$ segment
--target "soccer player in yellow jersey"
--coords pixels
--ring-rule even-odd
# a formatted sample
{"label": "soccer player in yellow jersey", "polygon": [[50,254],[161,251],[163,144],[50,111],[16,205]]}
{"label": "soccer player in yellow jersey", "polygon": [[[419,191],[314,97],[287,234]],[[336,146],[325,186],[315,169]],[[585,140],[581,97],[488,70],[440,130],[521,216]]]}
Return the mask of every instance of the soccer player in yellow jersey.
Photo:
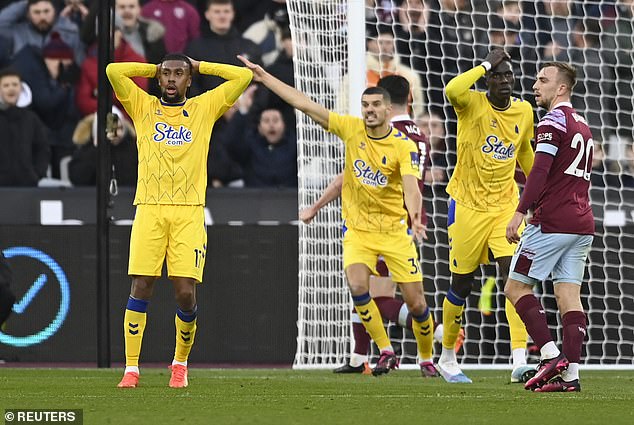
{"label": "soccer player in yellow jersey", "polygon": [[[519,190],[513,178],[517,162],[527,176],[533,164],[534,155],[530,142],[534,132],[533,110],[529,103],[512,96],[514,77],[509,55],[503,49],[493,49],[482,64],[454,78],[447,85],[445,91],[458,116],[457,143],[457,163],[446,190],[451,197],[448,215],[448,230],[450,253],[451,286],[443,303],[443,333],[442,352],[437,369],[449,383],[471,383],[470,379],[462,372],[457,362],[454,347],[460,327],[466,297],[471,293],[475,270],[483,263],[488,263],[490,250],[506,282],[514,247],[506,239],[506,225],[514,213],[519,201]],[[526,366],[527,329],[507,299],[505,307],[510,330],[513,362],[512,382],[519,382],[530,378],[535,370]],[[470,89],[481,76],[485,78],[487,93]]]}
{"label": "soccer player in yellow jersey", "polygon": [[[126,368],[119,388],[133,388],[138,385],[139,377],[138,363],[146,320],[146,312],[156,279],[161,276],[163,261],[167,259],[168,276],[173,283],[177,307],[175,318],[176,332],[176,346],[169,386],[175,388],[187,387],[187,360],[196,334],[196,284],[202,281],[207,241],[203,209],[205,204],[207,159],[210,136],[215,122],[237,99],[250,83],[253,73],[245,68],[228,65],[195,61],[181,54],[167,54],[159,65],[136,63],[112,63],[107,66],[106,72],[116,95],[135,124],[139,160],[137,188],[134,203],[137,207],[130,242],[129,274],[132,278],[132,286],[124,317]],[[187,99],[186,94],[194,72],[207,75],[216,75],[226,80],[223,84],[198,96]],[[160,99],[146,93],[132,81],[132,77],[157,78],[161,91]]]}
{"label": "soccer player in yellow jersey", "polygon": [[[412,327],[420,353],[430,352],[433,344],[433,321],[424,297],[421,273],[414,239],[420,240],[424,232],[421,216],[422,197],[418,185],[420,174],[418,147],[400,131],[391,127],[388,118],[391,108],[389,92],[379,86],[365,89],[361,99],[363,119],[355,117],[338,115],[311,100],[304,94],[282,82],[258,66],[239,56],[243,63],[253,71],[255,80],[260,82],[292,106],[304,112],[325,129],[339,136],[345,144],[345,164],[342,191],[342,213],[345,229],[343,244],[344,268],[355,307],[366,329],[381,351],[380,359],[373,371],[373,375],[381,375],[396,367],[398,362],[392,346],[383,326],[381,315],[369,292],[369,277],[374,273],[377,257],[383,256],[395,282],[400,285],[401,292],[412,316]],[[411,219],[411,234],[408,233],[407,216]]]}

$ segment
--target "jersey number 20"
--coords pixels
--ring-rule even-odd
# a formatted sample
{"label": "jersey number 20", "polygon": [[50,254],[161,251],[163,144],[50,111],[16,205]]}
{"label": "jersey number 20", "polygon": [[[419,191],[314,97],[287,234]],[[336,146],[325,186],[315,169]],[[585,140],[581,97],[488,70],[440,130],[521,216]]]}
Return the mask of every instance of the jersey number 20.
{"label": "jersey number 20", "polygon": [[[590,137],[585,143],[583,137],[580,133],[576,133],[571,141],[571,148],[576,149],[577,153],[576,157],[564,172],[566,174],[583,178],[588,182],[590,179],[592,163],[589,160],[593,152],[593,141]],[[579,168],[579,164],[584,160],[584,164],[583,168]]]}

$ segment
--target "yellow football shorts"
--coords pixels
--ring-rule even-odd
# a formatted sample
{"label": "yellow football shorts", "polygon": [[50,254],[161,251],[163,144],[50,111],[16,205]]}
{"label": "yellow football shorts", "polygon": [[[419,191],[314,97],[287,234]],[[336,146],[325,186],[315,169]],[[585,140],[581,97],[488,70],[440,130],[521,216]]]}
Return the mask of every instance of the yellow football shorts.
{"label": "yellow football shorts", "polygon": [[[461,205],[451,198],[448,213],[448,226],[450,271],[459,274],[469,274],[478,268],[480,264],[489,264],[489,249],[495,258],[506,257],[512,257],[516,246],[507,242],[506,237],[506,228],[516,209],[514,205],[503,211],[491,212],[486,212],[474,210]],[[520,234],[526,225],[522,224],[519,230]]]}
{"label": "yellow football shorts", "polygon": [[344,234],[343,241],[343,251],[344,269],[353,264],[365,264],[374,274],[378,274],[375,268],[378,256],[382,256],[389,270],[393,281],[397,283],[422,282],[422,275],[416,247],[413,241],[412,236],[408,234],[406,229],[396,232],[378,233],[351,229],[347,229]]}
{"label": "yellow football shorts", "polygon": [[163,263],[167,259],[168,277],[185,277],[192,278],[201,283],[205,261],[207,240],[203,206],[187,205],[137,205],[131,234],[129,263],[128,274],[134,276],[161,276]]}

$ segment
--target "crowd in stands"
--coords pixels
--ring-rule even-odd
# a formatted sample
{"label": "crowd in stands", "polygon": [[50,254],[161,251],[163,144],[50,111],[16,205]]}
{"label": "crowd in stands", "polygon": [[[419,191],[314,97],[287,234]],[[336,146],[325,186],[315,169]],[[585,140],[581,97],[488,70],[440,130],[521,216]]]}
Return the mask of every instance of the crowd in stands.
{"label": "crowd in stands", "polygon": [[[516,76],[515,94],[532,103],[532,86],[539,63],[552,59],[572,62],[578,69],[580,87],[574,99],[575,107],[584,113],[590,123],[595,143],[593,187],[634,186],[633,109],[634,95],[634,0],[575,1],[571,0],[366,0],[366,57],[367,79],[370,85],[383,75],[395,73],[407,77],[412,87],[412,114],[432,143],[431,170],[426,176],[427,184],[446,184],[455,156],[455,116],[442,91],[449,79],[479,63],[493,46],[503,46],[511,55]],[[97,160],[95,115],[98,96],[97,0],[0,0],[0,133],[0,186],[35,186],[45,177],[62,180],[73,186],[95,185]],[[266,67],[272,74],[289,84],[294,85],[293,50],[286,0],[114,0],[114,61],[158,63],[166,52],[183,52],[194,59],[241,65],[235,56],[239,53]],[[294,110],[271,92],[254,83],[214,126],[208,161],[209,187],[297,187],[297,153]],[[109,135],[115,174],[120,186],[136,185],[136,147],[134,130],[120,104],[112,98],[121,131]],[[195,75],[189,95],[193,97],[220,84],[220,78]],[[155,79],[136,78],[136,84],[155,95],[161,95]],[[344,100],[346,87],[342,87],[336,95]]]}

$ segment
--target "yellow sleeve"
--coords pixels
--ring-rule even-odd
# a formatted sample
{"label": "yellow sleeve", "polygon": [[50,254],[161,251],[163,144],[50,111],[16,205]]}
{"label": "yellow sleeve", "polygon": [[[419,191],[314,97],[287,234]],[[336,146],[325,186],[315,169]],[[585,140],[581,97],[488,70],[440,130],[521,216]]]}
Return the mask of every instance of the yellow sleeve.
{"label": "yellow sleeve", "polygon": [[130,117],[134,118],[135,114],[132,108],[134,104],[140,104],[135,100],[141,96],[150,96],[140,88],[132,81],[131,77],[140,77],[153,78],[156,76],[157,66],[152,64],[129,62],[123,62],[121,63],[109,63],[106,68],[106,73],[109,80],[117,97],[126,110]]}
{"label": "yellow sleeve", "polygon": [[199,74],[219,76],[227,81],[209,92],[211,96],[215,96],[218,101],[210,104],[216,105],[211,113],[218,120],[224,113],[228,109],[232,106],[248,86],[252,79],[253,75],[252,71],[247,68],[224,64],[206,62],[201,61],[199,67]]}
{"label": "yellow sleeve", "polygon": [[419,152],[415,143],[410,140],[403,140],[400,146],[399,158],[401,175],[414,175],[419,181],[422,177]]}
{"label": "yellow sleeve", "polygon": [[532,107],[526,102],[525,118],[527,130],[517,152],[517,161],[519,164],[526,177],[528,177],[534,162],[534,152],[531,143],[534,133],[534,129],[533,125],[534,121],[534,115]]}
{"label": "yellow sleeve", "polygon": [[153,78],[156,76],[157,66],[152,64],[129,62],[123,62],[119,63],[109,63],[106,68],[106,73],[115,93],[120,100],[127,99],[131,92],[135,90],[142,90],[130,79],[133,77],[140,77]]}
{"label": "yellow sleeve", "polygon": [[347,139],[353,128],[353,124],[350,116],[344,115],[340,115],[329,110],[328,131],[329,132],[336,135],[345,143]]}
{"label": "yellow sleeve", "polygon": [[445,88],[445,93],[448,99],[455,109],[459,110],[467,107],[470,101],[470,89],[486,72],[483,66],[479,65],[466,72],[455,77],[451,80],[449,82]]}

